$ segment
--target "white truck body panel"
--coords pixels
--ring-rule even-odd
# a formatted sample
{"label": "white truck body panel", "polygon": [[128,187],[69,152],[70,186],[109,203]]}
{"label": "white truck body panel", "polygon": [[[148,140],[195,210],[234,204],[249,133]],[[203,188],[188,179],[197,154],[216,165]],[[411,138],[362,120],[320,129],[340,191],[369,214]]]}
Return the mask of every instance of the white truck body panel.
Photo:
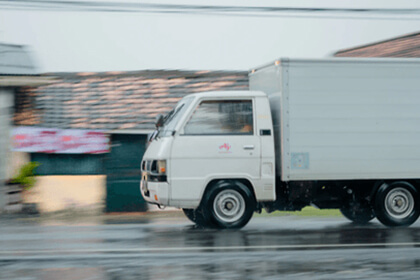
{"label": "white truck body panel", "polygon": [[[275,185],[275,164],[273,138],[272,134],[261,137],[260,130],[267,130],[271,131],[272,125],[270,110],[266,94],[261,92],[239,91],[231,91],[227,92],[206,92],[190,95],[191,101],[185,115],[181,117],[175,128],[174,136],[158,138],[152,141],[146,151],[143,160],[167,160],[167,167],[168,183],[147,182],[147,187],[151,195],[143,197],[149,202],[182,208],[194,208],[198,207],[206,187],[212,180],[229,179],[245,179],[251,183],[257,201],[272,201],[276,200]],[[246,100],[252,102],[253,112],[259,112],[254,115],[253,122],[253,135],[192,135],[185,133],[184,128],[202,101],[216,101],[231,100]]]}
{"label": "white truck body panel", "polygon": [[420,178],[420,59],[345,59],[335,58],[326,60],[282,59],[254,71],[250,75],[250,90],[261,90],[269,95],[275,133],[277,171],[283,181],[304,180],[342,180]]}

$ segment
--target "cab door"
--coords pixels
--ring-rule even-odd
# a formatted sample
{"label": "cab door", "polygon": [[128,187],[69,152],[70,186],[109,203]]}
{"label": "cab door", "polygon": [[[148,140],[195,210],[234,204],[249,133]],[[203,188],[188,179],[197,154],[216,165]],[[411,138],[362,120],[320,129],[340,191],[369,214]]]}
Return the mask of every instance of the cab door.
{"label": "cab door", "polygon": [[246,178],[252,182],[260,180],[260,158],[261,152],[260,141],[256,129],[256,123],[254,115],[256,101],[252,98],[237,98],[226,100],[218,100],[206,99],[198,101],[195,108],[179,132],[174,139],[171,155],[169,173],[170,171],[171,200],[180,202],[181,207],[188,205],[196,207],[207,184],[213,179],[228,178]]}

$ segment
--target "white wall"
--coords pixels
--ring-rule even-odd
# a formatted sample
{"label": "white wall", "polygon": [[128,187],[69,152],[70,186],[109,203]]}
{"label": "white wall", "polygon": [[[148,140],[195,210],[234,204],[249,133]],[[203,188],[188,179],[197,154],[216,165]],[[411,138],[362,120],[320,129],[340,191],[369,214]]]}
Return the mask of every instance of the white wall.
{"label": "white wall", "polygon": [[25,152],[13,152],[13,151],[9,153],[9,160],[6,169],[6,178],[11,178],[15,176],[19,171],[22,166],[29,162],[30,162],[30,154]]}
{"label": "white wall", "polygon": [[37,203],[39,211],[42,213],[77,209],[78,210],[97,210],[100,214],[103,210],[106,193],[106,175],[83,175],[77,176],[63,175],[61,176],[37,176],[35,186],[24,193],[24,197],[23,199],[25,203]]}

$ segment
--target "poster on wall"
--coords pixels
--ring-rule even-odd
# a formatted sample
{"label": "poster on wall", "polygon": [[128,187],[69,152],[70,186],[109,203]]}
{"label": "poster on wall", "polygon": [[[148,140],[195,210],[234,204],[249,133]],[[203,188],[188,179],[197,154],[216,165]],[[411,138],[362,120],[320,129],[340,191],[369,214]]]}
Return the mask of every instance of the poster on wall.
{"label": "poster on wall", "polygon": [[65,129],[57,129],[34,127],[17,127],[12,129],[12,150],[20,152],[43,153],[77,154],[95,154],[108,153],[110,150],[110,139],[108,134],[103,131],[97,130]]}

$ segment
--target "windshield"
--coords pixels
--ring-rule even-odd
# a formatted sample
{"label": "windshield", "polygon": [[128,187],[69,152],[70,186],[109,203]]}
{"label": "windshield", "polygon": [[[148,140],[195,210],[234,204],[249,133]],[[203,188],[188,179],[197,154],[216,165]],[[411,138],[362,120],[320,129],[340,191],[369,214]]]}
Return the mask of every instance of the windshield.
{"label": "windshield", "polygon": [[179,120],[183,115],[186,110],[191,103],[193,99],[193,97],[187,97],[180,100],[173,110],[172,110],[164,117],[163,121],[163,125],[160,127],[158,129],[157,137],[166,137],[171,136]]}

